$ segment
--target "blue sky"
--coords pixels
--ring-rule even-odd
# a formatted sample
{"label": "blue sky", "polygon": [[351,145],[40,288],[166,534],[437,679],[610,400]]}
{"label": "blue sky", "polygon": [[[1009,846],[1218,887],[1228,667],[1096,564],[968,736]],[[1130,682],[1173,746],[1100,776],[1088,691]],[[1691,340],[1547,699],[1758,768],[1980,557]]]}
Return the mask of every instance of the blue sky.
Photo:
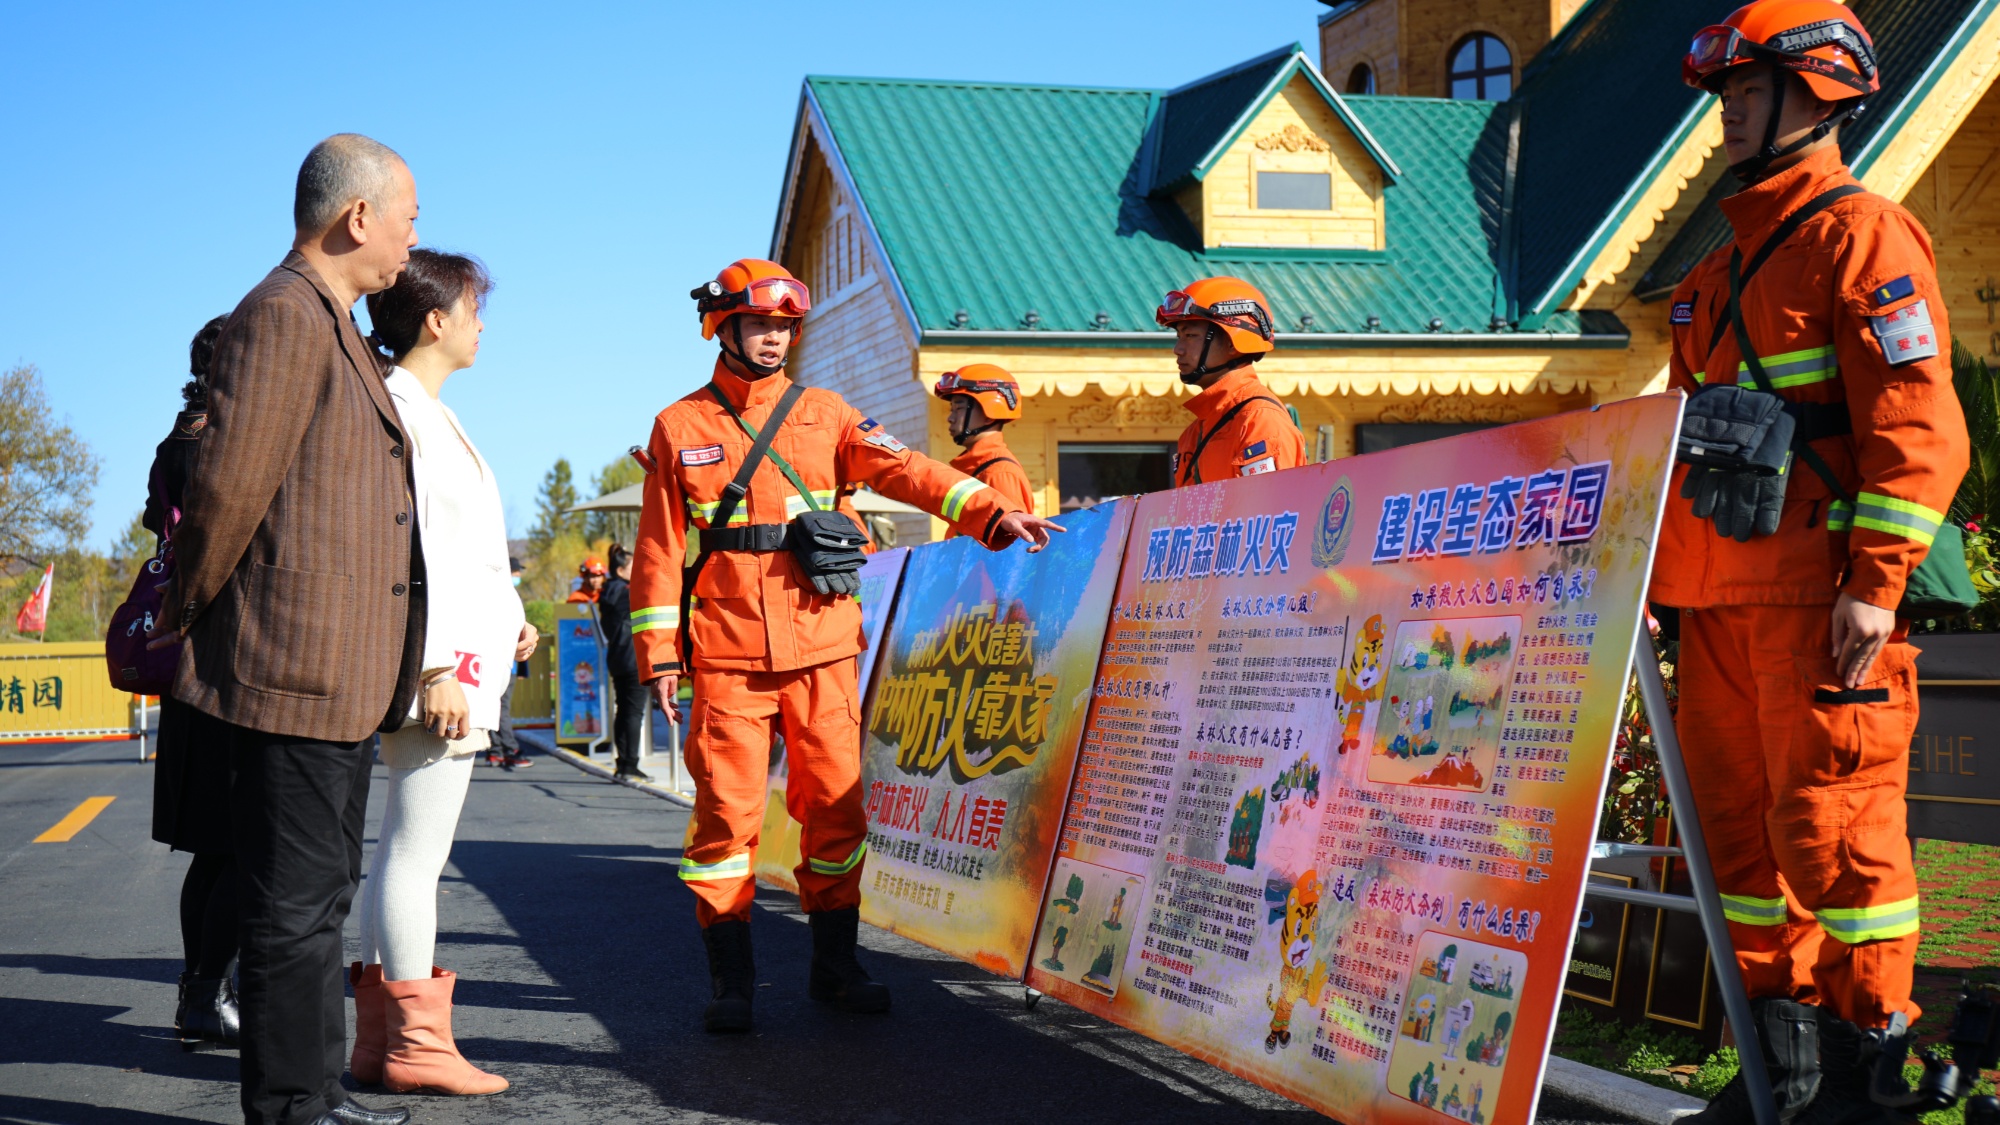
{"label": "blue sky", "polygon": [[630,5],[404,4],[347,10],[307,5],[24,5],[13,10],[0,52],[0,140],[10,159],[1,180],[0,364],[37,364],[56,407],[102,458],[91,542],[106,545],[141,506],[152,448],[172,424],[190,336],[209,317],[228,311],[289,247],[292,182],[305,150],[330,132],[362,131],[400,150],[416,173],[424,244],[479,254],[497,276],[479,365],[454,377],[444,393],[499,474],[513,534],[526,532],[539,479],[558,456],[569,456],[583,480],[647,434],[652,414],[705,379],[713,352],[699,337],[687,290],[733,258],[766,254],[801,82],[810,73],[1170,87],[1297,39],[1316,55],[1316,0],[1266,0],[1230,5],[1184,0],[1027,0],[1006,4],[871,2],[733,4],[658,0]]}

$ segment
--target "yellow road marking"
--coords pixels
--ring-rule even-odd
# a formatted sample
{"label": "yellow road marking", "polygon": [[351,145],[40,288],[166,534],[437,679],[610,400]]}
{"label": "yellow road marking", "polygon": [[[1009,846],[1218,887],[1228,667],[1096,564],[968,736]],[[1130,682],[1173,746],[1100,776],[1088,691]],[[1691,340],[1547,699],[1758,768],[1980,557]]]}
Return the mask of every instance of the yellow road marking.
{"label": "yellow road marking", "polygon": [[85,800],[53,826],[35,839],[34,843],[67,842],[89,825],[98,815],[117,798],[108,796],[95,796]]}

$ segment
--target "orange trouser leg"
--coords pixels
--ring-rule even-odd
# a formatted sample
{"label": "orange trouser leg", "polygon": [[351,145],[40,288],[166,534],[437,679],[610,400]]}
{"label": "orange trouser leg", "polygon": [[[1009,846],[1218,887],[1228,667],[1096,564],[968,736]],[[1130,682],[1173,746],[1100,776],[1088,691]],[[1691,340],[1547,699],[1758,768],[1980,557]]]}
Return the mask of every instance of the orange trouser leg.
{"label": "orange trouser leg", "polygon": [[[1682,667],[1720,653],[1723,658],[1696,675],[1700,712],[1708,713],[1720,691],[1710,678],[1719,671],[1750,696],[1736,720],[1762,773],[1766,804],[1761,826],[1765,847],[1798,905],[1811,913],[1820,940],[1810,957],[1803,938],[1790,945],[1794,968],[1808,966],[1817,996],[1834,1014],[1865,1027],[1882,1026],[1895,1012],[1920,1013],[1909,1001],[1918,936],[1916,881],[1903,815],[1908,746],[1916,719],[1914,650],[1902,643],[1887,645],[1859,690],[1844,690],[1828,651],[1830,608],[1818,607],[1726,607],[1684,616]],[[1782,942],[1791,926],[1737,925],[1762,910],[1756,890],[1733,892],[1721,872],[1731,862],[1716,857],[1719,883],[1732,914],[1732,935],[1746,935],[1756,950],[1757,930],[1766,931],[1763,948]],[[1726,847],[1710,837],[1711,857],[1726,855]],[[1728,724],[1725,717],[1709,713],[1709,729]],[[1703,828],[1708,829],[1716,818],[1703,803]],[[1681,712],[1688,713],[1688,682],[1684,678]],[[1709,785],[1697,785],[1697,801],[1706,802]]]}
{"label": "orange trouser leg", "polygon": [[1821,934],[1809,915],[1788,893],[1764,825],[1773,801],[1768,783],[1762,732],[1754,718],[1760,709],[1752,671],[1751,641],[1723,610],[1683,612],[1677,678],[1679,692],[1676,726],[1710,860],[1729,921],[1730,934],[1748,994],[1753,998],[1789,998],[1809,1003],[1817,998],[1811,970],[1818,956]]}
{"label": "orange trouser leg", "polygon": [[698,921],[704,928],[719,920],[748,920],[755,897],[754,860],[764,809],[773,735],[778,728],[781,695],[770,681],[783,676],[722,670],[696,670],[693,683],[694,697],[685,750],[686,765],[695,785],[695,805],[684,847],[679,876],[696,895]]}
{"label": "orange trouser leg", "polygon": [[856,660],[843,659],[800,671],[786,689],[783,708],[788,764],[786,802],[789,815],[801,825],[801,863],[794,869],[806,914],[859,906],[867,829],[861,783],[860,725]]}

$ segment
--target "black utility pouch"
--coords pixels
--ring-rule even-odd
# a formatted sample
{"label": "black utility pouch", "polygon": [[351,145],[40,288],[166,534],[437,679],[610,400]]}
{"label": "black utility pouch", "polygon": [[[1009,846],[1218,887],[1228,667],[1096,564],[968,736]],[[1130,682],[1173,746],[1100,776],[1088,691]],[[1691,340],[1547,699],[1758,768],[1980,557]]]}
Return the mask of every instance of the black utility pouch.
{"label": "black utility pouch", "polygon": [[866,539],[851,517],[837,510],[814,510],[802,513],[791,521],[787,544],[815,589],[824,594],[854,594],[859,590],[858,572],[867,561],[863,549]]}
{"label": "black utility pouch", "polygon": [[1687,401],[1678,448],[1679,461],[1730,472],[1748,472],[1771,477],[1785,471],[1797,422],[1778,395],[1733,385],[1714,385],[1704,388]]}

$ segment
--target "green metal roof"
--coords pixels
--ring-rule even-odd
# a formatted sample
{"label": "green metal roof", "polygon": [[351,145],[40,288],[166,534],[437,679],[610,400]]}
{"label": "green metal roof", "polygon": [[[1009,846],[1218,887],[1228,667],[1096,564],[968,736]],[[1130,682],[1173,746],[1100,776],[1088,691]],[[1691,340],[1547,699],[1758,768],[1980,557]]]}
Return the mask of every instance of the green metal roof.
{"label": "green metal roof", "polygon": [[1389,180],[1395,180],[1401,171],[1339,96],[1326,86],[1305,55],[1303,45],[1295,43],[1161,95],[1147,144],[1145,180],[1149,194],[1170,192],[1190,182],[1202,180],[1260,110],[1296,76],[1304,75],[1377,163]]}
{"label": "green metal roof", "polygon": [[1706,97],[1682,84],[1679,67],[1687,45],[1700,28],[1723,20],[1742,0],[1591,0],[1526,67],[1512,100],[1522,114],[1515,206],[1507,224],[1514,243],[1510,296],[1524,326],[1563,303],[1672,153],[1698,124]]}
{"label": "green metal roof", "polygon": [[[1495,341],[1506,336],[1488,333],[1499,291],[1495,264],[1506,151],[1506,112],[1496,103],[1372,96],[1332,99],[1366,134],[1385,139],[1384,156],[1402,175],[1384,188],[1387,250],[1202,250],[1197,233],[1172,201],[1148,193],[1147,151],[1156,117],[1170,91],[950,81],[812,77],[805,84],[806,111],[819,116],[832,142],[837,172],[847,177],[878,240],[916,328],[930,340],[1001,331],[1053,343],[1158,344],[1153,312],[1162,293],[1196,278],[1225,272],[1246,278],[1269,294],[1280,331],[1295,334],[1287,343],[1352,342],[1374,316],[1386,343]],[[1624,328],[1608,315],[1559,312],[1540,331],[1623,344]],[[1189,136],[1219,135],[1206,125]],[[1317,89],[1332,97],[1308,65]]]}
{"label": "green metal roof", "polygon": [[[1841,146],[1846,159],[1858,175],[1865,175],[1884,145],[1933,88],[1938,77],[1960,53],[1971,31],[1991,18],[2000,0],[1852,0],[1850,7],[1872,34],[1881,71],[1881,91],[1868,99],[1868,111],[1853,125],[1842,129]],[[1729,241],[1732,229],[1716,203],[1742,186],[1734,177],[1726,174],[1720,178],[1634,287],[1643,300],[1665,298],[1700,260]]]}

